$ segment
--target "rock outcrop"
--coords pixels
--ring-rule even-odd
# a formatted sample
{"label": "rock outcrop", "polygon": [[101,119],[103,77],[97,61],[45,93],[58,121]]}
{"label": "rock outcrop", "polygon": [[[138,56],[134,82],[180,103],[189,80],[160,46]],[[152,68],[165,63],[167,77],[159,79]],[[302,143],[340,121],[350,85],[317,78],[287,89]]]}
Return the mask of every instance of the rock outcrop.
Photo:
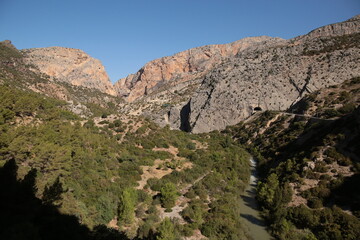
{"label": "rock outcrop", "polygon": [[96,89],[104,93],[111,95],[116,95],[114,88],[109,79],[104,67],[99,60],[93,58],[81,50],[69,48],[57,47],[50,47],[44,48],[25,49],[21,51],[24,53],[26,64],[35,65],[39,71],[51,77],[51,79],[56,79],[60,81],[66,82],[76,86],[81,86]]}
{"label": "rock outcrop", "polygon": [[305,94],[321,88],[339,83],[356,76],[360,76],[360,18],[357,16],[345,22],[329,25],[315,30],[306,35],[285,41],[276,42],[266,45],[259,44],[240,52],[234,57],[216,67],[206,75],[201,85],[191,99],[189,103],[189,113],[186,118],[178,116],[178,119],[182,119],[192,132],[197,133],[223,129],[227,126],[235,124],[251,115],[255,108],[263,110],[285,110]]}
{"label": "rock outcrop", "polygon": [[131,74],[125,78],[121,79],[115,84],[115,88],[120,96],[124,97],[130,102],[152,93],[168,83],[171,87],[172,86],[196,79],[203,78],[209,71],[222,62],[226,58],[234,56],[247,48],[261,43],[265,41],[279,41],[282,39],[263,36],[261,37],[256,37],[246,38],[229,44],[217,45],[210,45],[191,49],[178,53],[174,55],[154,60],[148,63],[135,74]]}

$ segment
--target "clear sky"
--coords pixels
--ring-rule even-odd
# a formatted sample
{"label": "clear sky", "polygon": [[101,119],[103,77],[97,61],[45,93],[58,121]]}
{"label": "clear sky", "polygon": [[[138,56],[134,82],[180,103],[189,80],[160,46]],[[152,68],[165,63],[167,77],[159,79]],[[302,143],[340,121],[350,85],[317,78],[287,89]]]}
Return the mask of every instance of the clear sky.
{"label": "clear sky", "polygon": [[82,49],[93,57],[101,60],[113,82],[138,70],[148,61],[161,57],[170,55],[191,48],[204,45],[229,43],[245,37],[266,35],[274,37],[290,38],[307,33],[315,28],[332,23],[342,21],[360,13],[360,0],[0,0],[0,41],[10,39],[18,49],[39,47],[60,46]]}

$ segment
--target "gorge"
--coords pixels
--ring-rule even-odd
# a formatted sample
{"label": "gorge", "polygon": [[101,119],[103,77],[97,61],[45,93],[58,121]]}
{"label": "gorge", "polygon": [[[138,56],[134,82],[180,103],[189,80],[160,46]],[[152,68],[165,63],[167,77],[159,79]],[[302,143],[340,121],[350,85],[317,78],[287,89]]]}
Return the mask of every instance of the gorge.
{"label": "gorge", "polygon": [[138,71],[112,84],[101,62],[81,50],[61,47],[53,47],[17,50],[9,41],[0,42],[0,180],[6,184],[0,184],[0,239],[10,239],[19,236],[25,239],[106,239],[283,239],[360,239],[360,192],[352,187],[359,185],[360,161],[360,14],[346,21],[323,26],[304,35],[289,39],[265,36],[245,38],[231,43],[198,47],[148,62]]}

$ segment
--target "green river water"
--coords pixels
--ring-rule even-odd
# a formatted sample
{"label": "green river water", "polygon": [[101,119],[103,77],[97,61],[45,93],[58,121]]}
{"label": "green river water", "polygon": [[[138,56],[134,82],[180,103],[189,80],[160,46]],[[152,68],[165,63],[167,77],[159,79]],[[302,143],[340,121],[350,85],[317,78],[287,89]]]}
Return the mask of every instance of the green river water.
{"label": "green river water", "polygon": [[251,237],[255,240],[268,240],[272,239],[269,233],[267,232],[265,223],[261,217],[259,212],[257,202],[255,198],[256,194],[256,187],[258,178],[256,170],[256,161],[252,158],[250,159],[251,167],[251,173],[250,180],[249,184],[241,196],[242,200],[240,204],[240,209],[241,213],[242,221],[248,230]]}

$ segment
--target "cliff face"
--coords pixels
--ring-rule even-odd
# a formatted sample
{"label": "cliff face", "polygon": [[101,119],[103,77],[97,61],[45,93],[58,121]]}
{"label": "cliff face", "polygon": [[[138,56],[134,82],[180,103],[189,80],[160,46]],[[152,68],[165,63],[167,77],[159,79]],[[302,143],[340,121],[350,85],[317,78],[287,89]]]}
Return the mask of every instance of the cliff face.
{"label": "cliff face", "polygon": [[315,30],[306,35],[285,41],[273,43],[269,45],[257,45],[240,52],[236,56],[221,64],[208,73],[198,89],[189,102],[187,116],[182,118],[189,130],[195,133],[224,129],[227,125],[233,125],[250,116],[256,107],[265,110],[285,110],[305,94],[321,88],[339,83],[356,76],[360,76],[360,18],[357,16],[345,22],[329,25]]}
{"label": "cliff face", "polygon": [[178,53],[174,55],[157,59],[148,63],[136,73],[120,80],[113,86],[110,82],[104,68],[98,60],[92,58],[81,50],[57,47],[23,50],[26,63],[35,65],[39,71],[59,81],[98,90],[104,93],[124,98],[126,102],[121,104],[119,111],[125,114],[146,115],[161,125],[169,124],[172,128],[181,129],[197,133],[223,129],[249,117],[255,109],[268,110],[286,110],[306,94],[324,87],[340,83],[347,79],[360,76],[360,15],[346,21],[318,28],[305,35],[288,40],[268,37],[257,37],[247,38],[228,44],[203,46]]}
{"label": "cliff face", "polygon": [[60,81],[66,82],[76,86],[81,86],[89,88],[93,88],[105,93],[112,95],[116,95],[114,88],[109,79],[104,67],[99,60],[92,58],[81,50],[61,47],[51,47],[47,48],[26,49],[21,51],[24,53],[26,63],[34,65],[38,68],[40,72],[45,74]]}
{"label": "cliff face", "polygon": [[280,41],[280,39],[267,37],[262,37],[246,38],[229,44],[217,45],[212,45],[195,48],[178,53],[172,56],[161,58],[148,63],[136,73],[120,80],[115,84],[115,88],[119,95],[124,97],[130,102],[152,93],[167,84],[174,86],[185,82],[204,77],[208,72],[223,61],[223,59],[234,56],[248,47],[258,44],[265,41]]}

